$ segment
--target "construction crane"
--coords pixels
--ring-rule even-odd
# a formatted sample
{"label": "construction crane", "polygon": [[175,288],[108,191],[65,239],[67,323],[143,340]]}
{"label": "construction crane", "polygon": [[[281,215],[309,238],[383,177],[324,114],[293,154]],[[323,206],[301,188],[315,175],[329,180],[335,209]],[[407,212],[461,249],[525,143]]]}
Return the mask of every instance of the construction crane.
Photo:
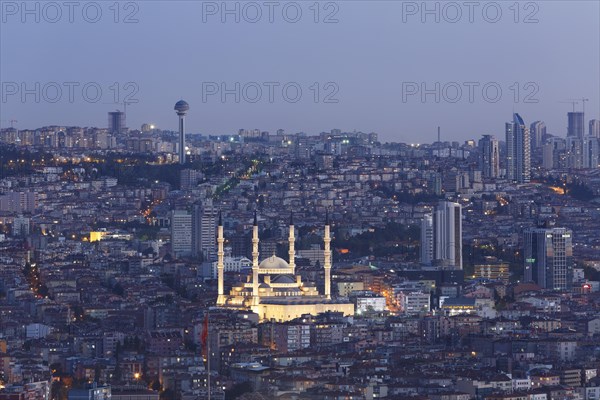
{"label": "construction crane", "polygon": [[[132,104],[134,104],[134,102],[130,102],[124,101],[122,103],[120,102],[111,102],[101,103],[104,104],[123,104],[123,112],[125,115],[126,116],[127,109],[127,105]],[[119,111],[121,110],[116,110]]]}
{"label": "construction crane", "polygon": [[575,111],[575,105],[578,104],[579,104],[579,102],[574,100],[570,100],[568,101],[561,101],[558,103],[567,103],[572,104],[573,110],[574,113]]}
{"label": "construction crane", "polygon": [[[11,128],[14,128],[14,123],[17,123],[18,121],[13,119],[9,120],[6,120],[2,119],[1,121],[0,119],[0,123],[3,122],[10,122],[11,126]],[[0,125],[1,127],[1,123]]]}
{"label": "construction crane", "polygon": [[585,115],[585,102],[589,101],[589,99],[587,98],[583,98],[579,99],[576,100],[580,100],[582,103],[582,110]]}
{"label": "construction crane", "polygon": [[579,104],[580,101],[582,104],[582,112],[585,113],[585,102],[589,101],[589,99],[587,98],[580,98],[578,99],[568,99],[568,101],[564,101],[560,103],[571,103],[573,106],[573,112],[575,112],[575,104]]}

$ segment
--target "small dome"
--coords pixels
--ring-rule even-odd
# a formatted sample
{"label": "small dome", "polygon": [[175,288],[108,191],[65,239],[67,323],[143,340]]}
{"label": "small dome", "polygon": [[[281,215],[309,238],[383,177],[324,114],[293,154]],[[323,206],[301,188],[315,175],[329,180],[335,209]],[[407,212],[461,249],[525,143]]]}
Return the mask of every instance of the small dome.
{"label": "small dome", "polygon": [[266,269],[288,269],[289,265],[286,261],[281,258],[277,257],[273,255],[273,256],[263,260],[259,265],[259,268]]}

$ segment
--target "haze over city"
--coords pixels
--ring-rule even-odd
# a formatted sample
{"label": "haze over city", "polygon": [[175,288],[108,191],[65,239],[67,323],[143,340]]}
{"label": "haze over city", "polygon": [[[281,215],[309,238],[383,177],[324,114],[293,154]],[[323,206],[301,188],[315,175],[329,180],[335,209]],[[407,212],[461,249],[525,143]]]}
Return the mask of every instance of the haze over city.
{"label": "haze over city", "polygon": [[[29,16],[19,2],[16,10],[3,2],[3,19],[0,30],[0,80],[32,88],[36,84],[79,82],[72,104],[66,89],[57,103],[41,100],[38,104],[30,94],[23,103],[19,92],[2,98],[0,126],[7,128],[14,119],[22,130],[49,125],[106,126],[106,112],[123,108],[123,99],[139,102],[127,106],[127,125],[133,129],[150,122],[163,129],[178,129],[171,110],[173,102],[183,97],[192,105],[187,124],[189,133],[232,134],[242,127],[314,134],[334,128],[379,133],[382,141],[433,142],[439,125],[446,140],[466,140],[484,134],[500,135],[512,112],[519,112],[527,122],[545,120],[549,133],[563,137],[566,133],[565,114],[573,109],[568,99],[586,98],[586,120],[600,117],[600,72],[599,3],[595,1],[554,1],[518,4],[502,2],[492,8],[484,3],[469,7],[460,2],[449,8],[443,3],[402,2],[382,1],[351,1],[320,5],[317,10],[308,2],[299,2],[300,17],[296,18],[296,8],[266,7],[251,8],[231,5],[229,14],[221,2],[152,1],[136,3],[135,7],[122,3],[118,15],[104,3],[98,22],[92,24],[96,9],[73,8],[71,24],[69,10],[63,6],[57,23],[55,9],[41,10]],[[236,84],[258,83],[263,93],[255,103],[254,87],[236,103],[234,94],[221,99],[221,83],[231,90]],[[433,93],[422,99],[421,92],[403,98],[404,84],[414,83],[432,91],[439,81],[438,104]],[[80,89],[89,81],[99,84],[104,94],[95,104],[85,100]],[[299,85],[303,93],[298,102],[287,102],[280,89],[288,82]],[[267,82],[278,83],[272,103],[268,97]],[[219,84],[219,92],[208,96],[206,84]],[[492,83],[491,102],[482,93],[484,85]],[[471,101],[467,84],[475,85]],[[110,88],[115,82],[120,89],[118,95]],[[457,99],[455,86],[462,88],[462,94]],[[503,92],[499,98],[494,94],[497,87]],[[135,89],[123,87],[133,81]]]}

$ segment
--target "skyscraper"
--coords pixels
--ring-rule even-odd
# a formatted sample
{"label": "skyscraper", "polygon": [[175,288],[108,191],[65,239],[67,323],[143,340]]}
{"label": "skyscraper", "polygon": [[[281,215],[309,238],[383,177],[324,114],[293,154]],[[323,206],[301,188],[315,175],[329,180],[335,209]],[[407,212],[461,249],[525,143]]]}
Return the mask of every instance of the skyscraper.
{"label": "skyscraper", "polygon": [[589,121],[589,136],[594,136],[598,138],[600,138],[600,120],[594,119],[593,119]]}
{"label": "skyscraper", "polygon": [[202,256],[205,261],[213,261],[216,257],[216,253],[215,242],[217,213],[211,199],[207,199],[194,205],[192,215],[193,219],[193,223],[191,235],[192,237],[192,256],[197,257]]}
{"label": "skyscraper", "polygon": [[447,266],[462,269],[462,212],[460,204],[446,201],[442,201],[438,205],[432,218],[433,226],[433,260],[436,265]]}
{"label": "skyscraper", "polygon": [[125,113],[120,111],[113,112],[108,112],[108,130],[110,134],[124,134],[126,129]]}
{"label": "skyscraper", "polygon": [[186,160],[185,151],[185,115],[189,109],[189,105],[186,101],[180,100],[175,105],[174,109],[179,117],[179,141],[178,145],[179,163],[184,165]]}
{"label": "skyscraper", "polygon": [[513,122],[506,123],[506,136],[507,154],[506,159],[507,163],[507,179],[514,182],[521,183],[527,183],[530,181],[531,169],[530,133],[523,120],[519,114],[513,113]]}
{"label": "skyscraper", "polygon": [[187,257],[192,255],[192,215],[185,210],[173,210],[171,213],[171,248],[174,258]]}
{"label": "skyscraper", "polygon": [[479,150],[479,166],[483,176],[487,178],[497,178],[499,175],[499,150],[498,141],[493,135],[484,135],[482,139],[480,139],[478,144]]}
{"label": "skyscraper", "polygon": [[546,124],[542,121],[536,121],[531,123],[530,127],[531,147],[532,150],[541,148],[543,144],[544,138],[546,134]]}
{"label": "skyscraper", "polygon": [[582,138],[584,134],[584,112],[568,112],[568,121],[567,136]]}
{"label": "skyscraper", "polygon": [[426,265],[430,265],[433,259],[433,220],[432,215],[425,215],[421,222],[421,247],[420,251],[421,253],[420,259],[422,264]]}
{"label": "skyscraper", "polygon": [[525,269],[524,274],[525,281],[533,281],[543,288],[558,290],[571,290],[573,273],[572,240],[572,230],[565,228],[554,228],[529,228],[524,231],[524,265]]}

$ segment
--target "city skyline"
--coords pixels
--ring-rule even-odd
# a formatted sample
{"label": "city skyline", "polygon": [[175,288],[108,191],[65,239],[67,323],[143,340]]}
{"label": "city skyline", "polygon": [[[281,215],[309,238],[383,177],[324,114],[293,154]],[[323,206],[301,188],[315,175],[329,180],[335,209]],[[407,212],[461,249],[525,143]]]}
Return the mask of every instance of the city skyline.
{"label": "city skyline", "polygon": [[[513,12],[506,7],[501,20],[494,24],[484,20],[448,22],[444,13],[437,24],[431,15],[423,24],[419,15],[408,14],[401,6],[386,1],[367,9],[364,2],[342,3],[335,15],[337,23],[314,23],[308,5],[303,11],[304,20],[294,24],[283,21],[248,23],[242,19],[239,23],[208,14],[199,3],[181,2],[174,8],[159,7],[160,2],[139,4],[137,23],[121,24],[103,20],[94,25],[81,21],[73,23],[22,23],[20,18],[7,15],[2,27],[0,80],[5,84],[0,123],[6,129],[14,119],[20,129],[49,125],[105,126],[107,112],[126,108],[129,127],[151,122],[162,129],[177,130],[177,122],[173,119],[172,104],[183,97],[193,107],[187,118],[188,132],[220,135],[234,132],[241,127],[256,127],[262,130],[315,133],[334,128],[378,133],[383,141],[434,142],[438,125],[445,140],[463,140],[489,133],[501,138],[504,115],[517,111],[527,121],[544,120],[551,135],[564,136],[567,131],[566,113],[573,110],[569,99],[585,98],[586,127],[589,120],[600,118],[600,60],[597,55],[599,3],[580,1],[564,6],[563,2],[543,2],[527,24],[523,19],[533,11],[522,9],[515,24]],[[40,92],[53,81],[63,88],[62,96],[55,104],[44,100],[55,95],[51,86],[37,104],[31,95],[22,103],[20,83],[28,90],[40,83]],[[108,42],[121,55],[117,63],[94,62],[93,49]],[[513,68],[504,66],[499,55],[511,51],[515,43],[530,55]],[[87,83],[97,83],[104,94],[95,104],[82,99],[81,88]],[[286,84],[302,89],[302,98],[296,104],[283,98],[280,91]],[[238,84],[239,104],[231,94],[222,102],[221,94]],[[587,55],[584,63],[572,64],[570,55],[577,51]],[[68,99],[67,82],[77,82],[73,104]],[[273,103],[268,101],[268,81],[277,84]],[[379,21],[370,32],[355,28],[365,22]],[[134,46],[143,34],[157,45]],[[163,39],[154,28],[160,21],[169,32]],[[40,67],[38,56],[71,62],[45,63]],[[262,88],[262,98],[252,104],[255,87]],[[503,94],[497,102],[492,97],[497,86]],[[71,41],[69,48],[59,48],[53,43]],[[559,23],[572,28],[558,32],[553,28]],[[184,63],[174,61],[175,54],[183,54]],[[439,84],[436,94],[421,96]],[[419,43],[407,41],[406,37],[420,37]],[[487,85],[490,90],[485,99],[481,89]],[[172,40],[177,26],[181,40]],[[463,94],[455,103],[457,87]],[[576,111],[583,110],[584,102],[578,102]],[[9,37],[20,36],[19,45]],[[473,103],[467,97],[473,88]],[[463,125],[466,118],[473,123],[469,126]],[[11,94],[16,83],[19,93]],[[211,40],[203,40],[212,31]],[[26,37],[36,37],[35,43]]]}
{"label": "city skyline", "polygon": [[[154,130],[175,133],[179,134],[178,147],[181,140],[181,127],[161,127],[150,122],[146,122],[137,127],[121,125],[126,130],[113,129],[116,119],[112,121],[115,115],[121,115],[120,123],[124,124],[126,114],[122,110],[108,111],[109,117],[108,127],[89,125],[49,124],[34,127],[20,128],[14,125],[18,120],[11,120],[13,126],[1,127],[2,130],[13,129],[17,131],[35,131],[45,128],[52,128],[56,127],[106,130],[108,133],[129,135],[132,131],[144,133]],[[217,134],[201,132],[185,132],[185,135],[200,135],[206,137],[226,137],[239,135],[241,131],[267,132],[272,135],[284,134],[293,136],[298,135],[317,136],[323,133],[336,132],[340,134],[365,133],[381,135],[377,132],[370,130],[363,131],[334,128],[317,130],[313,132],[292,132],[282,128],[271,130],[266,130],[255,127],[235,128],[230,132]],[[500,142],[506,143],[506,118],[504,118],[504,131],[497,135],[484,133],[459,139],[446,137],[437,134],[441,127],[436,127],[436,135],[431,137],[430,141],[400,140],[381,140],[382,143],[434,144],[440,138],[442,143],[465,142],[491,137]],[[536,134],[543,139],[546,134],[550,137],[565,139],[572,137],[568,133],[568,125],[566,134],[559,135],[548,132],[544,120],[537,120],[525,127],[530,133],[530,146],[532,151],[542,147],[543,145],[535,146],[536,139],[533,134],[534,126],[541,126],[543,134]],[[585,121],[585,128],[580,139],[589,136],[600,137],[596,133],[600,131],[596,126],[600,126],[600,120],[593,118]],[[565,119],[569,119],[571,112],[565,113]]]}
{"label": "city skyline", "polygon": [[333,400],[600,400],[600,0],[507,1],[275,0],[30,1],[0,0],[0,400]]}

